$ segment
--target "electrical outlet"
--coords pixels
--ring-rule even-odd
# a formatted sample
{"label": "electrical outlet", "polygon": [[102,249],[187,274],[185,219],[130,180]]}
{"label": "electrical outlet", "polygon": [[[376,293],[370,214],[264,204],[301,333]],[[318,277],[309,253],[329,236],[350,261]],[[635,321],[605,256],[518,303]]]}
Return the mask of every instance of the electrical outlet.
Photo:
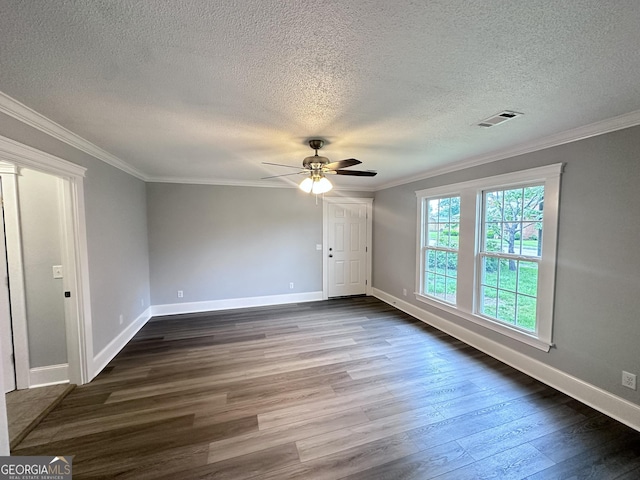
{"label": "electrical outlet", "polygon": [[407,290],[405,287],[403,290],[403,296],[407,296]]}
{"label": "electrical outlet", "polygon": [[182,290],[178,290],[177,293],[177,297],[179,298],[183,298],[184,294]]}
{"label": "electrical outlet", "polygon": [[622,371],[622,385],[626,387],[631,389],[636,390],[636,375],[625,371]]}
{"label": "electrical outlet", "polygon": [[141,307],[144,307],[145,305],[145,303],[144,298],[141,298]]}
{"label": "electrical outlet", "polygon": [[119,324],[122,325],[123,323],[123,316],[121,313],[119,316]]}
{"label": "electrical outlet", "polygon": [[294,288],[294,282],[290,282],[289,284],[289,288],[292,289]]}

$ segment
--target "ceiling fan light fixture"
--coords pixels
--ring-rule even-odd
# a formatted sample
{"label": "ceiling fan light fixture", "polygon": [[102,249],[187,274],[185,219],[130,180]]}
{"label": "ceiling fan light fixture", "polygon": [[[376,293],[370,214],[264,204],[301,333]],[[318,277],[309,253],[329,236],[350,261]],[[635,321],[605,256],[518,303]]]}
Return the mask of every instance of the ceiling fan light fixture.
{"label": "ceiling fan light fixture", "polygon": [[313,183],[312,189],[312,193],[316,194],[322,194],[329,191],[334,187],[331,183],[327,178],[323,176],[318,180]]}
{"label": "ceiling fan light fixture", "polygon": [[300,183],[299,188],[306,193],[311,193],[313,185],[313,181],[311,177],[307,177]]}
{"label": "ceiling fan light fixture", "polygon": [[312,193],[318,195],[329,191],[334,187],[331,183],[326,177],[322,176],[309,176],[300,183],[299,188],[306,193]]}

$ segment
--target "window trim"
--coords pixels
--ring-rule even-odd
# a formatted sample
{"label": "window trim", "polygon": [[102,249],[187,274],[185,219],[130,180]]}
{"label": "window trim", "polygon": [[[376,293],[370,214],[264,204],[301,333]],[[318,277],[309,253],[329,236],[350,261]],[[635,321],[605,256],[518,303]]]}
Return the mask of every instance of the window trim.
{"label": "window trim", "polygon": [[[430,233],[429,228],[428,212],[423,209],[421,216],[420,223],[421,227],[419,253],[418,251],[420,267],[418,267],[419,275],[424,275],[426,272],[427,259],[429,250],[437,252],[450,252],[459,255],[459,244],[456,248],[448,247],[433,246],[429,245],[429,238]],[[419,282],[420,287],[418,291],[420,294],[436,301],[453,306],[457,305],[457,297],[455,303],[437,297],[437,296],[424,293],[424,277],[421,276]],[[459,195],[444,196],[443,195],[426,197],[422,199],[422,208],[432,200],[439,199],[437,200],[449,199],[460,196]],[[456,275],[456,285],[457,283],[457,273]],[[459,219],[457,223],[459,224]],[[446,298],[446,290],[445,295]]]}
{"label": "window trim", "polygon": [[[415,295],[416,300],[436,307],[476,324],[547,352],[553,344],[552,339],[558,228],[558,221],[560,190],[560,180],[564,164],[558,163],[551,165],[420,190],[415,192],[417,199],[417,225]],[[535,182],[544,184],[545,189],[542,249],[539,265],[537,298],[536,331],[531,333],[479,314],[478,306],[480,286],[479,268],[483,197],[483,192],[493,189],[517,187]],[[457,304],[453,305],[422,294],[421,255],[423,237],[423,206],[426,199],[449,196],[460,195],[460,230],[458,252],[458,267]]]}

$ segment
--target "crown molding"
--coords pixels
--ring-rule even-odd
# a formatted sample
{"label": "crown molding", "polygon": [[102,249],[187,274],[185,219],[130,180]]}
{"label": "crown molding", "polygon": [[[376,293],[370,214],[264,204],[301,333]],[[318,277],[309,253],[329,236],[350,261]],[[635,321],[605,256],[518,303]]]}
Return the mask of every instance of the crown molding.
{"label": "crown molding", "polygon": [[[162,183],[185,184],[206,185],[225,186],[244,187],[267,188],[280,188],[297,189],[299,184],[295,182],[290,183],[274,182],[257,182],[241,181],[221,180],[202,178],[176,177],[147,177],[145,182],[152,183]],[[374,192],[375,188],[341,187],[334,185],[333,191],[353,191]]]}
{"label": "crown molding", "polygon": [[147,177],[143,173],[112,154],[104,150],[30,108],[2,92],[0,92],[0,112],[5,114],[50,136],[90,155],[141,180],[147,181]]}
{"label": "crown molding", "polygon": [[632,112],[594,123],[548,136],[507,149],[488,154],[471,157],[455,163],[427,170],[419,174],[383,184],[376,188],[377,191],[418,181],[480,165],[518,156],[581,140],[640,125],[640,109]]}
{"label": "crown molding", "polygon": [[[86,168],[68,161],[7,138],[0,135],[0,158],[6,162],[12,162],[16,165],[22,167],[28,167],[49,172],[54,170],[56,174],[78,177],[85,177]],[[18,173],[16,168],[13,173]]]}

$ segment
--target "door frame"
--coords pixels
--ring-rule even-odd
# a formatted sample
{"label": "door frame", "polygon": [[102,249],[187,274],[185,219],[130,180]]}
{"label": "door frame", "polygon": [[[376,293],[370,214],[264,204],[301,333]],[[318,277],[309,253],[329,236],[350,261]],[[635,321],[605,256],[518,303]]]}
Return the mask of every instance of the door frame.
{"label": "door frame", "polygon": [[[6,393],[16,390],[17,386],[16,376],[15,357],[13,342],[13,332],[11,314],[11,304],[9,284],[8,282],[9,276],[9,270],[7,258],[6,243],[6,235],[4,217],[4,209],[2,195],[3,197],[2,184],[2,173],[6,166],[0,163],[0,270],[3,274],[0,278],[0,282],[3,282],[7,284],[0,287],[3,291],[0,295],[3,305],[6,301],[6,311],[0,312],[2,314],[7,314],[7,321],[8,331],[3,327],[0,334],[7,335],[9,341],[8,345],[10,348],[10,355],[5,351],[3,342],[0,342],[0,352],[5,360],[9,357],[13,358],[9,361],[11,374],[9,385],[5,384],[3,390]],[[0,369],[3,377],[5,374],[5,365],[1,365]],[[3,280],[2,276],[6,276],[6,282]]]}
{"label": "door frame", "polygon": [[373,291],[372,282],[372,234],[373,198],[343,197],[324,197],[323,200],[323,263],[323,285],[322,296],[323,300],[328,300],[328,253],[329,204],[355,204],[367,206],[366,215],[366,243],[367,247],[366,256],[366,295],[371,296]]}
{"label": "door frame", "polygon": [[7,173],[9,188],[5,188],[5,222],[7,226],[7,252],[10,257],[9,264],[11,287],[12,317],[14,324],[14,342],[17,388],[22,389],[31,387],[26,319],[26,299],[22,258],[22,246],[19,222],[19,209],[16,178],[20,168],[27,168],[45,173],[60,179],[60,198],[55,200],[61,202],[61,224],[64,243],[61,256],[66,264],[63,282],[64,290],[71,292],[71,298],[65,298],[65,320],[68,362],[68,378],[71,383],[82,384],[89,382],[92,375],[90,362],[93,358],[87,242],[84,199],[84,179],[86,168],[80,166],[10,139],[0,136],[0,160],[15,166],[12,174]]}

